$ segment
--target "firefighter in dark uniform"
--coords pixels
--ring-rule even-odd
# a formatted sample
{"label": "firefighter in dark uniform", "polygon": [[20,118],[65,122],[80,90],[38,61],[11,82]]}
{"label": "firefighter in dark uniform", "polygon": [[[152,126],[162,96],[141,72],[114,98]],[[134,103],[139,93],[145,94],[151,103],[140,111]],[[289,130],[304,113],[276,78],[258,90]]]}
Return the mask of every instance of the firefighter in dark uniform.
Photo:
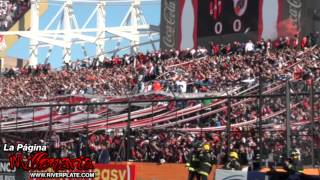
{"label": "firefighter in dark uniform", "polygon": [[241,170],[241,165],[238,160],[239,158],[239,157],[237,152],[234,151],[229,153],[229,158],[228,162],[224,165],[224,169],[229,170]]}
{"label": "firefighter in dark uniform", "polygon": [[200,174],[200,179],[203,180],[207,180],[212,168],[213,164],[215,163],[215,159],[213,154],[211,153],[210,148],[210,144],[207,143],[203,145],[203,148],[199,155],[200,165],[198,171],[199,176]]}
{"label": "firefighter in dark uniform", "polygon": [[200,165],[199,154],[201,150],[201,146],[200,144],[196,144],[193,151],[190,153],[188,158],[186,162],[186,168],[188,169],[189,173],[188,180],[194,180],[194,178],[197,178],[195,179],[200,180],[200,176],[197,171]]}
{"label": "firefighter in dark uniform", "polygon": [[284,169],[288,172],[289,176],[288,180],[296,180],[300,179],[300,177],[303,172],[303,165],[301,161],[301,159],[300,152],[296,149],[294,149],[291,153],[290,158],[286,159],[284,163]]}

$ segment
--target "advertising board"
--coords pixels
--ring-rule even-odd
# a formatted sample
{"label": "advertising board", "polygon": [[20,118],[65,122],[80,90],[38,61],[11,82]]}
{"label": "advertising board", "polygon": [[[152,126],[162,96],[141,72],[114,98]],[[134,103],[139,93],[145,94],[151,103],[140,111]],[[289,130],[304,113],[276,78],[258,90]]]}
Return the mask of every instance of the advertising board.
{"label": "advertising board", "polygon": [[161,39],[161,49],[181,49],[192,48],[200,46],[208,46],[211,41],[218,43],[226,43],[236,41],[245,42],[249,40],[257,40],[263,38],[267,40],[269,39],[273,41],[282,36],[307,35],[313,30],[313,12],[314,8],[311,0],[230,0],[162,0]]}

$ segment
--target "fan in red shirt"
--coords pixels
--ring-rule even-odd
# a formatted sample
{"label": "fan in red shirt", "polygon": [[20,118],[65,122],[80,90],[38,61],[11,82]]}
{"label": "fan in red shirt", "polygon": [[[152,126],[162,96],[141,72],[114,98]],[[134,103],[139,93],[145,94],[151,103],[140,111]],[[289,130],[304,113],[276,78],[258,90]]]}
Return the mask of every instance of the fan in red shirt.
{"label": "fan in red shirt", "polygon": [[298,48],[299,44],[299,36],[297,35],[295,35],[292,42],[293,44],[293,48],[296,49]]}
{"label": "fan in red shirt", "polygon": [[303,49],[307,47],[308,39],[306,36],[304,36],[301,41],[301,48]]}
{"label": "fan in red shirt", "polygon": [[120,65],[121,64],[121,60],[120,60],[119,56],[115,56],[117,57],[113,58],[113,64],[116,65]]}

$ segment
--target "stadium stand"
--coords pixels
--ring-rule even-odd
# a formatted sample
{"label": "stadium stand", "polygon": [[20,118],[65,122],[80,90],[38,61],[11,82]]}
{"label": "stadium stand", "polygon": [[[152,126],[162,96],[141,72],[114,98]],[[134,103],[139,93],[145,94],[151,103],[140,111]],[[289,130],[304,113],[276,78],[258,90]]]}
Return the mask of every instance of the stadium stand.
{"label": "stadium stand", "polygon": [[[210,49],[203,48],[178,51],[173,50],[160,52],[142,53],[135,56],[124,55],[122,58],[118,56],[99,62],[97,58],[76,61],[71,64],[67,64],[62,70],[52,70],[49,64],[19,69],[7,69],[0,80],[3,84],[0,88],[0,106],[7,107],[30,105],[35,103],[51,101],[59,96],[75,97],[92,96],[100,102],[107,102],[112,101],[121,102],[124,97],[152,99],[163,98],[160,93],[168,93],[174,96],[203,94],[216,92],[225,93],[232,91],[232,95],[250,95],[257,94],[259,80],[263,81],[262,94],[277,94],[285,92],[285,82],[288,78],[292,83],[290,91],[294,93],[307,92],[314,82],[315,92],[319,92],[320,62],[320,49],[316,46],[317,40],[311,39],[305,43],[296,44],[295,39],[282,38],[274,43],[262,40],[255,43],[253,51],[246,51],[246,43],[237,42],[225,45],[218,45],[211,43]],[[130,159],[135,161],[184,163],[187,155],[192,149],[195,142],[210,142],[219,165],[226,160],[227,138],[230,142],[230,147],[239,153],[241,162],[253,166],[261,157],[265,162],[279,164],[284,156],[286,135],[283,126],[285,122],[285,98],[266,97],[261,110],[262,114],[264,135],[261,140],[263,144],[262,155],[260,148],[258,134],[256,127],[258,115],[257,101],[253,98],[233,99],[229,102],[231,107],[231,131],[228,135],[223,131],[226,127],[228,117],[228,103],[226,99],[212,99],[207,101],[191,100],[187,102],[176,102],[158,103],[144,109],[140,107],[131,112],[133,121],[131,125],[132,130],[131,139]],[[58,122],[53,125],[54,132],[48,139],[43,131],[47,130],[48,126],[31,127],[30,118],[22,119],[20,126],[14,124],[16,120],[9,116],[18,115],[11,112],[2,111],[1,117],[5,120],[6,126],[1,131],[12,130],[18,127],[22,129],[29,127],[34,128],[39,135],[34,138],[29,137],[20,139],[29,143],[42,143],[52,146],[53,154],[58,157],[89,155],[99,163],[105,163],[111,161],[121,161],[126,159],[125,131],[127,116],[127,111],[113,109],[107,106],[98,106],[94,109],[83,106],[68,110],[54,109],[53,120]],[[292,142],[293,146],[300,147],[305,161],[310,163],[311,152],[310,141],[316,141],[316,146],[320,146],[320,133],[316,134],[315,138],[308,136],[310,129],[309,111],[311,104],[308,97],[297,96],[291,99],[291,117],[292,133],[296,135]],[[78,112],[91,115],[96,117],[86,122],[59,116],[72,115]],[[315,109],[320,109],[319,96],[315,101]],[[320,118],[320,113],[316,111],[315,120],[318,125]],[[34,117],[39,122],[47,118],[39,115]],[[2,136],[2,144],[10,140]],[[77,102],[86,102],[86,99],[78,99]],[[319,132],[319,126],[315,126],[315,132]],[[318,164],[320,159],[316,156]],[[11,141],[15,143],[20,141]]]}
{"label": "stadium stand", "polygon": [[4,31],[9,30],[12,25],[22,16],[25,14],[30,7],[30,1],[28,0],[5,0],[0,2],[0,30]]}

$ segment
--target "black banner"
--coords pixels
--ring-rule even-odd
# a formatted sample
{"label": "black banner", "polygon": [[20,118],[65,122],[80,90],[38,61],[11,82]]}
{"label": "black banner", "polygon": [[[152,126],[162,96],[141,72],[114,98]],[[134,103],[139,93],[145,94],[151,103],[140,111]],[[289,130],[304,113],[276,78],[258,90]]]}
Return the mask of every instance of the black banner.
{"label": "black banner", "polygon": [[257,41],[260,38],[275,40],[280,37],[287,36],[292,37],[297,34],[300,34],[300,37],[308,34],[313,31],[313,12],[316,7],[314,1],[308,0],[199,0],[197,6],[193,5],[197,10],[197,27],[196,31],[197,37],[186,37],[181,34],[179,27],[182,15],[180,12],[185,1],[181,0],[162,0],[161,13],[161,19],[160,46],[162,50],[179,48],[179,38],[197,39],[197,44],[201,46],[207,46],[212,41],[216,43],[223,43],[236,41],[245,42],[249,40]]}
{"label": "black banner", "polygon": [[296,27],[297,32],[302,36],[307,35],[313,31],[313,14],[315,7],[313,2],[309,0],[284,0],[281,6],[282,6],[282,21],[283,25],[281,27],[281,31],[285,32],[281,35],[292,35],[292,32],[288,32],[288,26],[286,22],[290,21],[294,27]]}
{"label": "black banner", "polygon": [[259,0],[199,0],[198,33],[198,37],[201,38],[211,36],[224,35],[236,33],[243,33],[254,32],[258,31],[259,9]]}
{"label": "black banner", "polygon": [[160,40],[160,48],[163,50],[168,49],[166,50],[178,48],[177,47],[179,42],[178,41],[179,35],[178,31],[179,19],[179,1],[177,0],[162,0],[161,9],[161,19]]}

